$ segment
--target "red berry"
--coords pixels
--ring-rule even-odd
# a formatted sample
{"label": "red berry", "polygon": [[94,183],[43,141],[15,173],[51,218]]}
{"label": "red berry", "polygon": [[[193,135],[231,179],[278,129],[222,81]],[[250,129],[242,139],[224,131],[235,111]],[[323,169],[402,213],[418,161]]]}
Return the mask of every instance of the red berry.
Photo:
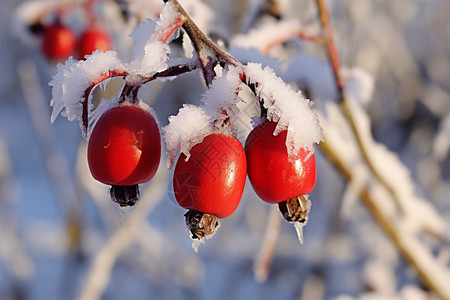
{"label": "red berry", "polygon": [[90,27],[82,33],[79,41],[78,50],[80,58],[83,59],[85,55],[89,55],[93,52],[97,50],[101,50],[106,51],[111,49],[111,39],[108,33],[97,27]]}
{"label": "red berry", "polygon": [[315,158],[313,154],[307,159],[305,159],[311,152],[301,149],[294,160],[289,157],[287,152],[286,141],[287,131],[282,131],[276,136],[273,135],[277,123],[266,121],[253,129],[247,138],[245,145],[245,149],[247,157],[247,166],[249,179],[255,191],[261,199],[269,203],[280,203],[294,197],[306,194],[312,191],[316,180],[316,173]]}
{"label": "red berry", "polygon": [[73,55],[76,47],[76,38],[74,32],[70,28],[59,23],[56,23],[44,29],[42,44],[42,49],[43,53],[47,58],[57,60],[64,60]]}
{"label": "red berry", "polygon": [[106,184],[121,186],[130,186],[149,181],[155,174],[159,164],[161,153],[161,140],[158,127],[156,121],[150,113],[136,106],[127,105],[113,108],[104,113],[99,119],[92,132],[89,141],[87,154],[90,171],[95,179]]}
{"label": "red berry", "polygon": [[173,185],[175,196],[179,205],[184,208],[214,215],[220,218],[225,218],[232,214],[238,206],[244,189],[246,176],[246,159],[244,150],[240,142],[233,136],[222,134],[212,134],[204,138],[201,143],[197,144],[190,150],[191,156],[186,162],[186,155],[181,154],[176,164],[173,181]]}

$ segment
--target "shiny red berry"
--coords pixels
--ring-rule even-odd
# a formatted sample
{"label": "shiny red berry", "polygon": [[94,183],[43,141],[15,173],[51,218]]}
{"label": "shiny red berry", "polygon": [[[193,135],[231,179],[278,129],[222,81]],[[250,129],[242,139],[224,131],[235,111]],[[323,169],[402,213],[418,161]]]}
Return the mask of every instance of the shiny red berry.
{"label": "shiny red berry", "polygon": [[100,117],[93,130],[90,136],[87,151],[89,168],[94,178],[103,183],[118,186],[130,186],[149,181],[155,174],[159,165],[161,153],[161,140],[158,126],[153,116],[147,111],[135,106],[129,105],[123,105],[111,109],[107,111]]}
{"label": "shiny red berry", "polygon": [[193,146],[190,152],[191,155],[187,161],[185,155],[181,154],[176,164],[174,173],[173,186],[176,199],[180,206],[184,208],[214,215],[221,219],[229,216],[235,211],[238,206],[242,196],[245,184],[246,176],[246,159],[244,150],[241,144],[234,136],[222,134],[212,134],[204,138],[202,142]]}
{"label": "shiny red berry", "polygon": [[111,39],[108,33],[98,27],[89,27],[81,34],[78,46],[78,50],[80,58],[83,59],[85,55],[89,55],[93,52],[97,50],[101,50],[106,51],[111,49]]}
{"label": "shiny red berry", "polygon": [[283,131],[274,137],[273,133],[277,124],[276,122],[265,121],[252,130],[247,138],[245,145],[247,160],[248,177],[255,191],[261,199],[269,203],[279,203],[301,195],[310,193],[314,187],[316,179],[316,168],[314,155],[305,149],[301,149],[293,160],[289,157],[286,145],[287,130]]}
{"label": "shiny red berry", "polygon": [[42,41],[42,51],[45,56],[50,59],[55,60],[65,60],[70,56],[74,54],[76,46],[76,38],[74,32],[70,28],[59,23],[55,23],[44,29]]}

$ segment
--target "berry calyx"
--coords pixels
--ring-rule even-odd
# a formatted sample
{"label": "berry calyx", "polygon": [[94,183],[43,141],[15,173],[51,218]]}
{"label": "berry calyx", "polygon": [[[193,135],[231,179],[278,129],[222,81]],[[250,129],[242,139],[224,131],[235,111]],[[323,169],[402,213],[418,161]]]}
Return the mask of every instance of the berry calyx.
{"label": "berry calyx", "polygon": [[[201,215],[194,213],[197,217],[193,223],[190,217],[191,213],[186,214],[186,223],[190,228],[193,238],[199,238],[212,233],[217,225],[213,217],[222,218],[230,216],[238,206],[244,190],[246,175],[246,159],[244,150],[241,144],[234,136],[218,133],[214,133],[202,139],[204,140],[191,148],[189,160],[184,153],[181,154],[176,164],[173,179],[173,185],[175,197],[180,206],[189,210],[201,213]],[[204,228],[203,224],[211,224],[212,228]],[[198,231],[201,226],[202,232]],[[210,221],[201,220],[205,218]],[[194,227],[189,225],[194,223]]]}
{"label": "berry calyx", "polygon": [[44,29],[42,40],[42,51],[45,56],[49,59],[54,60],[65,60],[70,56],[74,54],[76,47],[76,38],[74,32],[68,27],[64,25],[59,22],[57,22],[49,26]]}
{"label": "berry calyx", "polygon": [[93,51],[99,50],[106,51],[111,49],[111,39],[108,33],[102,29],[98,27],[89,27],[81,34],[78,45],[78,50],[80,59],[84,59],[85,56],[92,54]]}
{"label": "berry calyx", "polygon": [[[95,179],[103,183],[115,186],[134,186],[140,183],[146,182],[153,178],[158,168],[161,154],[161,140],[157,123],[152,115],[147,111],[139,107],[131,105],[123,105],[113,108],[105,112],[98,120],[90,136],[88,146],[88,162],[91,173]],[[116,194],[115,199],[121,199],[121,195],[125,195],[125,199],[139,198],[139,192],[133,190],[134,188],[124,190],[116,187],[110,191]]]}

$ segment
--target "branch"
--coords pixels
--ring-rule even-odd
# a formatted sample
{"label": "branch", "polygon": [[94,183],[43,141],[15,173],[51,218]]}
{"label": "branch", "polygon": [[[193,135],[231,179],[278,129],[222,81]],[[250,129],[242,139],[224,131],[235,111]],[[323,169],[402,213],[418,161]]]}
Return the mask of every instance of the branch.
{"label": "branch", "polygon": [[214,69],[218,64],[223,65],[230,64],[235,66],[240,65],[240,62],[230,55],[224,52],[209,39],[197,26],[178,2],[177,0],[163,0],[165,3],[170,2],[174,4],[181,15],[183,22],[182,26],[186,33],[189,37],[198,56],[202,69],[204,78],[207,86],[209,86],[216,75]]}
{"label": "branch", "polygon": [[[365,165],[377,180],[369,190],[365,185],[359,191],[359,195],[367,208],[394,243],[399,251],[416,271],[424,283],[442,299],[450,299],[450,290],[447,286],[450,279],[448,272],[433,255],[431,251],[422,245],[418,237],[420,229],[429,232],[442,240],[446,231],[446,224],[435,211],[414,196],[412,191],[407,190],[406,195],[412,194],[412,198],[406,199],[402,191],[405,187],[387,178],[392,171],[385,161],[377,160],[375,151],[378,146],[371,137],[370,125],[367,119],[354,103],[352,99],[344,96],[344,86],[339,75],[340,63],[334,42],[328,14],[324,0],[316,0],[326,38],[325,42],[329,58],[338,90],[342,113],[350,130],[354,134],[355,146],[358,150]],[[349,181],[353,180],[352,166],[344,155],[338,152],[340,145],[334,144],[339,137],[333,137],[329,132],[333,130],[332,125],[327,129],[326,120],[321,120],[324,134],[325,142],[320,144],[323,151],[341,172],[344,178]],[[401,215],[396,214],[382,204],[394,200],[400,210]],[[417,206],[428,209],[418,213],[414,211]],[[383,154],[388,158],[387,149]],[[389,193],[379,193],[380,189]],[[399,161],[397,168],[402,166]],[[416,226],[411,229],[411,224]],[[385,197],[391,195],[391,199]]]}
{"label": "branch", "polygon": [[332,29],[328,12],[327,7],[324,0],[316,0],[316,2],[319,12],[321,24],[324,31],[325,39],[324,43],[327,50],[328,57],[330,61],[332,67],[333,73],[340,98],[339,97],[339,101],[343,101],[343,89],[344,85],[340,76],[340,62],[338,53],[334,41]]}

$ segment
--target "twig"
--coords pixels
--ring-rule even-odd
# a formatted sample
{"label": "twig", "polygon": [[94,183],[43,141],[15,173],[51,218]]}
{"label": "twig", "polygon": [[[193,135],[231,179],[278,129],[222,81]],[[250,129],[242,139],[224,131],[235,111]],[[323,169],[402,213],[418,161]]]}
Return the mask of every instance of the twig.
{"label": "twig", "polygon": [[240,62],[230,55],[223,51],[212,42],[198,27],[189,16],[177,0],[163,0],[165,3],[170,2],[174,4],[182,17],[183,23],[182,27],[186,32],[190,39],[197,54],[201,64],[204,78],[207,86],[209,86],[216,75],[214,70],[215,66],[219,64],[223,65],[227,64],[236,65],[240,65]]}
{"label": "twig", "polygon": [[[415,270],[424,283],[442,299],[450,299],[450,290],[446,288],[450,278],[437,276],[444,273],[437,271],[442,269],[442,265],[437,259],[433,257],[431,252],[426,249],[417,237],[411,235],[405,234],[405,232],[393,225],[395,222],[390,215],[388,210],[384,210],[377,200],[377,196],[375,192],[376,188],[369,189],[365,186],[359,190],[359,195],[367,208],[377,222],[384,230],[388,235],[399,251],[403,256]],[[336,148],[328,142],[322,142],[320,146],[322,150],[341,173],[347,181],[351,181],[353,178],[352,170],[339,155],[334,149]]]}
{"label": "twig", "polygon": [[[450,292],[445,282],[450,279],[445,276],[439,276],[447,273],[445,272],[437,272],[441,267],[432,254],[426,247],[422,245],[416,236],[401,229],[399,216],[396,216],[397,220],[393,220],[389,212],[377,200],[377,196],[373,187],[370,191],[365,187],[359,191],[359,195],[370,212],[385,231],[405,258],[416,271],[424,283],[432,290],[443,299],[450,299]],[[383,188],[387,190],[397,204],[402,214],[401,221],[408,222],[403,200],[399,194],[399,190],[402,186],[394,186],[383,176],[382,171],[378,169],[375,159],[369,150],[373,146],[370,139],[364,138],[371,132],[367,132],[367,128],[360,128],[357,118],[357,112],[353,110],[349,100],[344,97],[344,86],[339,74],[339,70],[340,66],[337,52],[334,44],[332,32],[327,9],[324,0],[316,0],[320,15],[322,26],[325,32],[327,50],[339,95],[339,100],[343,114],[348,122],[349,127],[353,133],[360,153],[367,166]],[[324,152],[337,167],[341,172],[345,179],[351,181],[353,176],[351,166],[345,165],[345,159],[340,158],[338,152],[334,150],[336,146],[330,145],[330,141],[326,136],[327,132],[324,127],[325,140],[328,142],[321,143],[321,147]],[[433,234],[439,236],[440,232],[430,232]],[[421,228],[427,230],[431,229],[426,226]]]}
{"label": "twig", "polygon": [[382,175],[369,153],[370,153],[369,149],[370,147],[364,139],[363,134],[358,127],[354,116],[350,111],[348,104],[345,98],[344,85],[340,75],[340,65],[339,56],[334,42],[332,28],[329,19],[328,11],[324,0],[316,0],[320,15],[321,24],[325,33],[325,44],[330,62],[333,72],[335,81],[338,91],[338,99],[354,133],[364,159],[372,172],[381,183],[386,187],[393,197],[400,209],[404,212],[404,208],[397,191],[396,187],[392,186]]}
{"label": "twig", "polygon": [[316,0],[316,2],[319,12],[321,24],[324,31],[325,39],[324,43],[326,48],[327,48],[327,52],[330,62],[332,66],[333,73],[340,98],[339,101],[343,101],[343,88],[344,86],[341,78],[339,73],[340,71],[340,62],[338,53],[335,45],[329,16],[326,4],[325,4],[324,0]]}

